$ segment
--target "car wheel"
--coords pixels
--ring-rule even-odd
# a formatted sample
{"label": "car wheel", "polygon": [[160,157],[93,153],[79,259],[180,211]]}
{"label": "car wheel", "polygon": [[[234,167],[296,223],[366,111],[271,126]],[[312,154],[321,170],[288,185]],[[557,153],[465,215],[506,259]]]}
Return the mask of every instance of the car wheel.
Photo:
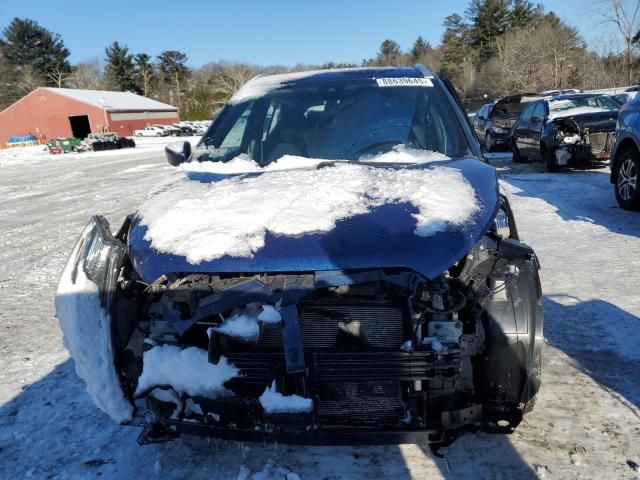
{"label": "car wheel", "polygon": [[494,136],[491,132],[487,132],[485,135],[485,139],[484,141],[487,152],[492,152],[495,148],[495,140]]}
{"label": "car wheel", "polygon": [[619,166],[616,177],[616,181],[614,185],[616,198],[620,206],[625,209],[632,210],[640,210],[640,187],[639,183],[640,175],[640,154],[634,150],[627,150],[621,153],[622,160],[619,162]]}
{"label": "car wheel", "polygon": [[512,156],[512,162],[517,163],[524,163],[526,159],[521,155],[516,143],[514,139],[511,139],[510,148],[511,146]]}
{"label": "car wheel", "polygon": [[541,157],[545,165],[545,171],[551,173],[555,173],[559,171],[559,166],[556,161],[555,156],[553,153],[543,146],[541,146]]}

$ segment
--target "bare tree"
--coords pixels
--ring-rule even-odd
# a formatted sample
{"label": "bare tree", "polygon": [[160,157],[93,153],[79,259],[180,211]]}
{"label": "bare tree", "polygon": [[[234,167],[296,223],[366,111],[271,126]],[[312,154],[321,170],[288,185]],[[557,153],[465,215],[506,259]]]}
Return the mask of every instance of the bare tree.
{"label": "bare tree", "polygon": [[99,89],[103,87],[104,80],[103,73],[98,60],[91,60],[91,61],[80,63],[73,67],[68,83],[72,88],[87,89]]}
{"label": "bare tree", "polygon": [[58,62],[47,74],[47,79],[52,82],[53,82],[56,87],[61,88],[66,85],[71,78],[71,73],[67,65],[62,64]]}
{"label": "bare tree", "polygon": [[30,65],[24,65],[17,70],[17,76],[16,85],[21,95],[28,93],[32,91],[38,87],[44,85],[44,82],[34,67]]}
{"label": "bare tree", "polygon": [[256,75],[256,70],[251,66],[244,64],[236,64],[232,65],[222,64],[217,64],[212,67],[210,81],[212,86],[216,92],[222,94],[220,103],[224,103],[229,98],[245,84],[249,80]]}
{"label": "bare tree", "polygon": [[614,25],[624,40],[625,54],[625,64],[627,85],[632,85],[632,75],[634,55],[635,35],[638,30],[638,22],[640,19],[640,0],[600,0],[596,12],[604,18],[604,22]]}

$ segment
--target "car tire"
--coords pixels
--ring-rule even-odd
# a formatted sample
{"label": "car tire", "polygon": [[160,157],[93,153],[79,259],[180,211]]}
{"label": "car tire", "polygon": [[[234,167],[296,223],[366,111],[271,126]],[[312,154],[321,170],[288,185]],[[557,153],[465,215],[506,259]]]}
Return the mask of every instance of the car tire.
{"label": "car tire", "polygon": [[618,162],[618,166],[615,178],[614,189],[617,202],[623,208],[629,210],[640,211],[640,153],[634,149],[629,149],[623,151],[620,155],[621,160]]}
{"label": "car tire", "polygon": [[514,139],[511,139],[510,145],[512,154],[512,162],[515,163],[525,163],[526,159],[525,157],[521,155],[516,143]]}
{"label": "car tire", "polygon": [[484,145],[485,143],[485,148],[487,152],[491,152],[495,150],[495,139],[494,135],[490,132],[485,133]]}
{"label": "car tire", "polygon": [[552,152],[550,152],[547,148],[542,145],[540,148],[541,150],[541,157],[544,163],[545,167],[545,171],[549,173],[557,173],[560,168],[556,161],[555,157]]}

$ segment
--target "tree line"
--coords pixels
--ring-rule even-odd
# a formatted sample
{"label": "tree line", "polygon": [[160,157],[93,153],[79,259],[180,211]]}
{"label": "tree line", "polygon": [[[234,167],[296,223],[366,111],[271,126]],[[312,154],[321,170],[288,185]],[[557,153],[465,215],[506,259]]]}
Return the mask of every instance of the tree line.
{"label": "tree line", "polygon": [[434,71],[450,78],[463,97],[493,97],[520,91],[532,92],[549,89],[576,88],[589,89],[628,85],[637,82],[638,63],[637,50],[640,40],[636,23],[640,6],[640,0],[632,0],[630,5],[620,0],[598,0],[600,9],[594,12],[606,23],[613,24],[625,47],[616,54],[613,46],[600,52],[590,50],[576,28],[563,22],[557,15],[528,0],[470,0],[464,15],[452,14],[444,19],[444,31],[439,45],[433,46],[420,35],[406,51],[393,39],[384,39],[375,57],[363,59],[359,64],[327,63],[321,65],[259,66],[243,63],[213,62],[198,68],[190,68],[185,52],[167,50],[154,57],[144,52],[131,52],[126,44],[116,41],[105,48],[103,58],[72,65],[69,60],[70,52],[61,37],[32,20],[16,18],[3,30],[0,45],[0,109],[5,107],[39,86],[130,91],[177,106],[184,119],[208,118],[244,83],[258,73],[276,73],[300,69],[425,64]]}

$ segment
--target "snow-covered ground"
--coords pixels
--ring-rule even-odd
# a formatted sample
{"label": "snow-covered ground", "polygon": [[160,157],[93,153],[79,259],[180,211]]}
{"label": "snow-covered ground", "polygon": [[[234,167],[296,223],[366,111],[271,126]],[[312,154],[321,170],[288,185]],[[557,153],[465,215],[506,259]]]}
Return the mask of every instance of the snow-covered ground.
{"label": "snow-covered ground", "polygon": [[106,157],[114,157],[119,158],[125,155],[134,154],[136,157],[141,151],[148,152],[155,152],[162,151],[168,143],[184,141],[189,141],[194,147],[201,137],[194,136],[192,137],[132,137],[136,144],[135,149],[80,152],[73,152],[65,154],[50,154],[47,145],[41,145],[19,148],[4,149],[0,150],[0,167],[9,166],[13,166],[26,163],[31,165],[45,161],[63,163],[71,157],[78,158],[94,159]]}
{"label": "snow-covered ground", "polygon": [[236,443],[186,437],[168,443],[138,447],[136,428],[117,426],[92,403],[65,350],[54,314],[53,296],[60,273],[76,239],[92,213],[106,214],[114,228],[140,203],[152,185],[166,178],[171,170],[160,151],[166,138],[147,148],[90,155],[24,155],[19,159],[0,153],[0,478],[205,478],[209,479],[286,478],[368,479],[373,478],[639,478],[640,451],[640,215],[617,208],[606,169],[556,174],[542,174],[537,166],[510,165],[507,155],[493,155],[512,197],[522,237],[536,249],[541,261],[546,314],[543,383],[537,406],[512,436],[466,434],[436,457],[423,445],[367,447],[309,447]]}

